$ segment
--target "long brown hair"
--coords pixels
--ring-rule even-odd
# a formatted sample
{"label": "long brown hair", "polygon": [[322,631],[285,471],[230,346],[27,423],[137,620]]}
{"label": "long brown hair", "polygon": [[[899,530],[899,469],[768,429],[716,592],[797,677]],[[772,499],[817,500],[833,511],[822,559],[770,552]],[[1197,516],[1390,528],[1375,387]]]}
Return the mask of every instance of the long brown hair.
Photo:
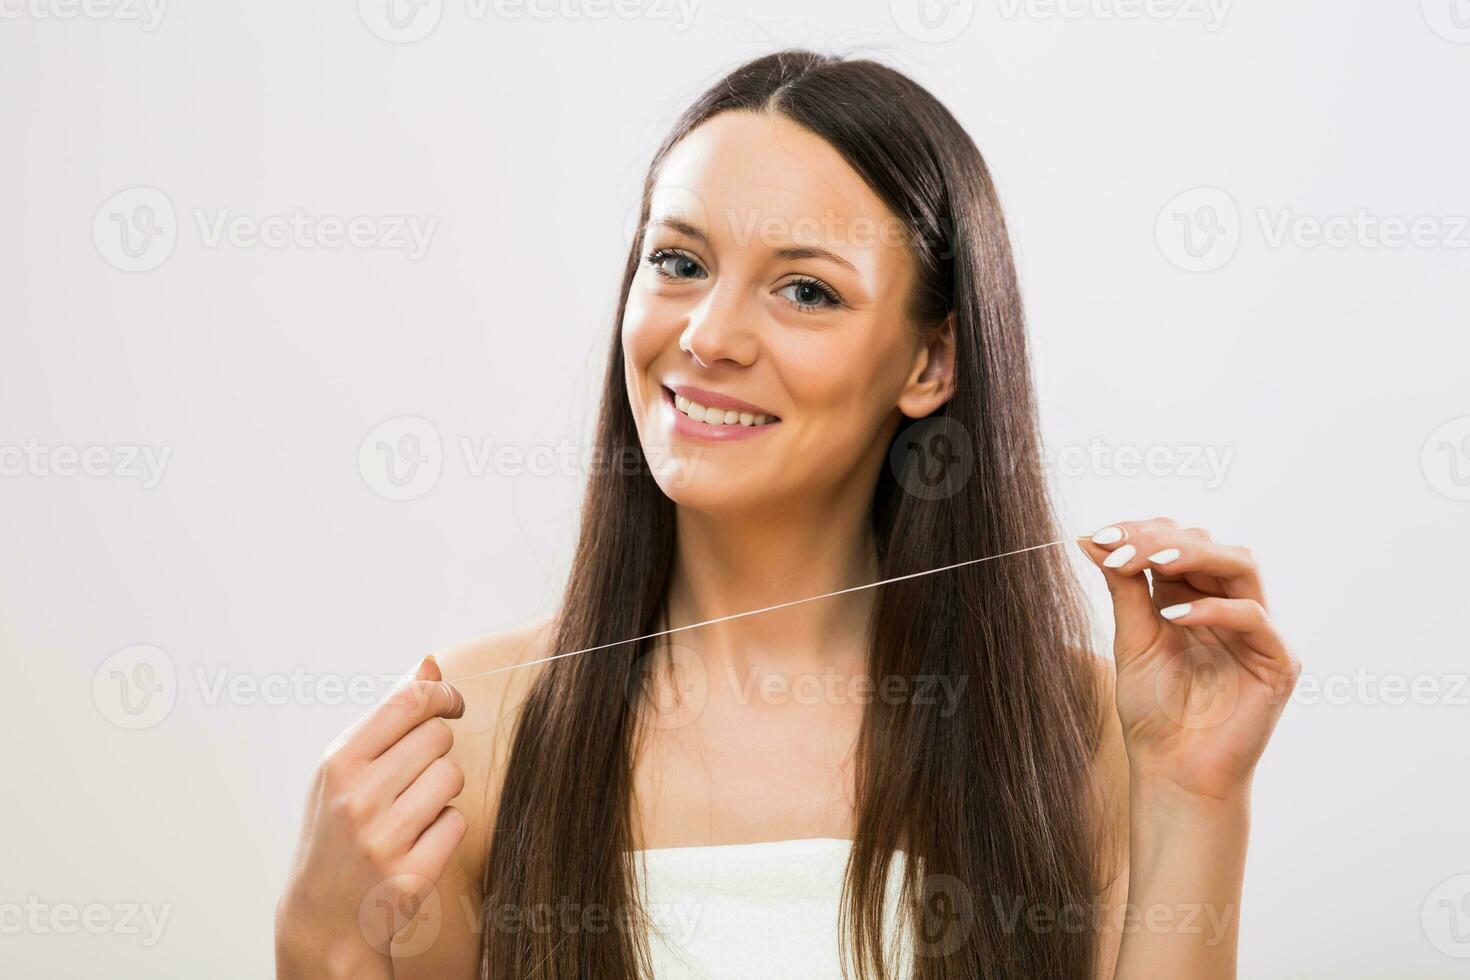
{"label": "long brown hair", "polygon": [[[1066,928],[1068,917],[1093,908],[1100,875],[1089,774],[1101,724],[1085,608],[1064,554],[1055,547],[880,586],[875,592],[870,631],[870,673],[876,677],[965,677],[967,687],[957,707],[875,699],[865,709],[857,753],[856,829],[840,911],[845,945],[861,976],[888,977],[896,964],[883,939],[884,890],[894,850],[908,853],[902,900],[915,978],[1090,978],[1097,942],[1090,928]],[[915,452],[892,453],[875,489],[872,515],[883,579],[1056,540],[1057,528],[1038,459],[1039,437],[1019,292],[1002,211],[981,154],[955,118],[920,85],[880,63],[785,50],[744,64],[716,83],[685,112],[656,153],[644,182],[640,229],[661,163],[677,141],[718,112],[777,112],[827,140],[910,231],[919,274],[911,308],[916,329],[934,329],[951,314],[956,346],[954,395],[936,415],[962,439],[974,472],[957,493],[908,493],[905,468],[923,463]],[[632,798],[640,664],[649,644],[627,643],[548,664],[526,699],[511,750],[484,877],[483,976],[521,980],[634,980],[649,974],[649,951],[637,915]],[[589,478],[575,558],[554,633],[556,650],[577,650],[657,630],[674,553],[674,507],[643,464],[635,472],[603,466]],[[626,261],[597,428],[598,449],[609,456],[640,444],[625,383],[619,327],[641,255],[636,239]],[[600,908],[632,928],[495,929],[494,909],[557,907]]]}

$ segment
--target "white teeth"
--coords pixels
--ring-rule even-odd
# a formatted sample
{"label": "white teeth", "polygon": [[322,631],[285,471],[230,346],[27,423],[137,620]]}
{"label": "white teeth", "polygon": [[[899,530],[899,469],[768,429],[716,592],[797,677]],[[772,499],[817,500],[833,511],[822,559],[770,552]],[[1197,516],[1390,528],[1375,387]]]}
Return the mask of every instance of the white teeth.
{"label": "white teeth", "polygon": [[676,393],[673,400],[676,408],[694,420],[711,425],[741,425],[749,427],[767,424],[773,417],[769,415],[736,411],[704,406]]}

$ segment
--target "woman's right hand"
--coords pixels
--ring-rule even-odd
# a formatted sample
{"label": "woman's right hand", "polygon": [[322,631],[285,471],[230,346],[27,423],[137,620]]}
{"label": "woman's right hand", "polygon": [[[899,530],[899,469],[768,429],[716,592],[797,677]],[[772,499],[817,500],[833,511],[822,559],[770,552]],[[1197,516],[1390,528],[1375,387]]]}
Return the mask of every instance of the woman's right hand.
{"label": "woman's right hand", "polygon": [[466,832],[466,818],[448,803],[464,786],[463,772],[447,755],[454,739],[445,718],[459,718],[465,710],[463,696],[443,678],[431,655],[382,702],[330,745],[314,775],[293,870],[276,912],[277,980],[346,976],[392,978],[390,942],[410,924]]}

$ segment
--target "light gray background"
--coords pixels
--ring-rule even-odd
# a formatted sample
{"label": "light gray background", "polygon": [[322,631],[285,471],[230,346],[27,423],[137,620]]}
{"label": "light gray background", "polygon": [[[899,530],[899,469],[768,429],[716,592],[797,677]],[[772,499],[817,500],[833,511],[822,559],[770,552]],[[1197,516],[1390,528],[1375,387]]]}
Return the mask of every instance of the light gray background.
{"label": "light gray background", "polygon": [[[0,0],[0,455],[0,643],[6,675],[0,686],[0,955],[10,976],[266,976],[271,968],[271,913],[294,842],[306,776],[326,742],[364,709],[319,703],[337,683],[406,671],[424,651],[549,612],[569,558],[581,480],[575,466],[471,465],[486,443],[546,451],[585,443],[639,179],[656,142],[685,103],[736,62],[787,44],[870,54],[911,73],[944,100],[974,135],[998,179],[1023,275],[1055,485],[1074,529],[1165,513],[1257,549],[1278,615],[1314,683],[1345,685],[1290,706],[1257,776],[1242,946],[1243,978],[1454,977],[1470,968],[1470,874],[1466,550],[1470,542],[1470,240],[1464,95],[1470,84],[1470,7],[1463,0],[1255,3],[930,0],[928,31],[914,0],[700,2],[686,25],[674,4],[633,3],[599,19],[587,5],[477,6],[469,0],[431,2],[400,32],[386,26],[384,1],[168,4],[155,22],[142,6],[66,8],[67,0]],[[437,220],[423,256],[387,247],[233,244],[206,235],[222,209],[230,216]],[[423,417],[441,438],[437,484],[400,502],[360,445],[381,422]],[[128,272],[117,226],[157,192],[173,207],[174,250],[148,271]],[[15,455],[29,443],[49,453],[101,446],[100,475],[66,475]],[[292,676],[306,685],[279,705],[212,686]],[[171,453],[157,486],[119,465],[132,446]],[[116,681],[155,667],[151,719]],[[128,905],[169,914],[156,942],[121,921]],[[1311,227],[1358,216],[1338,246],[1311,241]],[[1420,243],[1386,246],[1377,232],[1418,219]],[[94,904],[98,935],[52,929]],[[1129,453],[1154,448],[1153,474],[1118,474]],[[398,421],[379,434],[396,446],[412,424]]]}

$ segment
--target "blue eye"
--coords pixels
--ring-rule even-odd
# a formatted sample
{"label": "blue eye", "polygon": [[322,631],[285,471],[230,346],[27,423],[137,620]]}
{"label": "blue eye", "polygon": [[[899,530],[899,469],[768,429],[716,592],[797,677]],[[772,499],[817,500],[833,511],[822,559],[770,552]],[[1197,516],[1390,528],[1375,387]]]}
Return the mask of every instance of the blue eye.
{"label": "blue eye", "polygon": [[685,253],[670,249],[657,249],[647,255],[645,260],[653,267],[660,278],[671,280],[688,280],[704,278],[705,274],[701,265],[694,259]]}
{"label": "blue eye", "polygon": [[797,307],[808,311],[821,308],[834,308],[842,305],[842,300],[833,289],[819,280],[806,278],[797,280],[782,287],[777,294],[785,294],[789,291],[795,291],[787,297]]}

